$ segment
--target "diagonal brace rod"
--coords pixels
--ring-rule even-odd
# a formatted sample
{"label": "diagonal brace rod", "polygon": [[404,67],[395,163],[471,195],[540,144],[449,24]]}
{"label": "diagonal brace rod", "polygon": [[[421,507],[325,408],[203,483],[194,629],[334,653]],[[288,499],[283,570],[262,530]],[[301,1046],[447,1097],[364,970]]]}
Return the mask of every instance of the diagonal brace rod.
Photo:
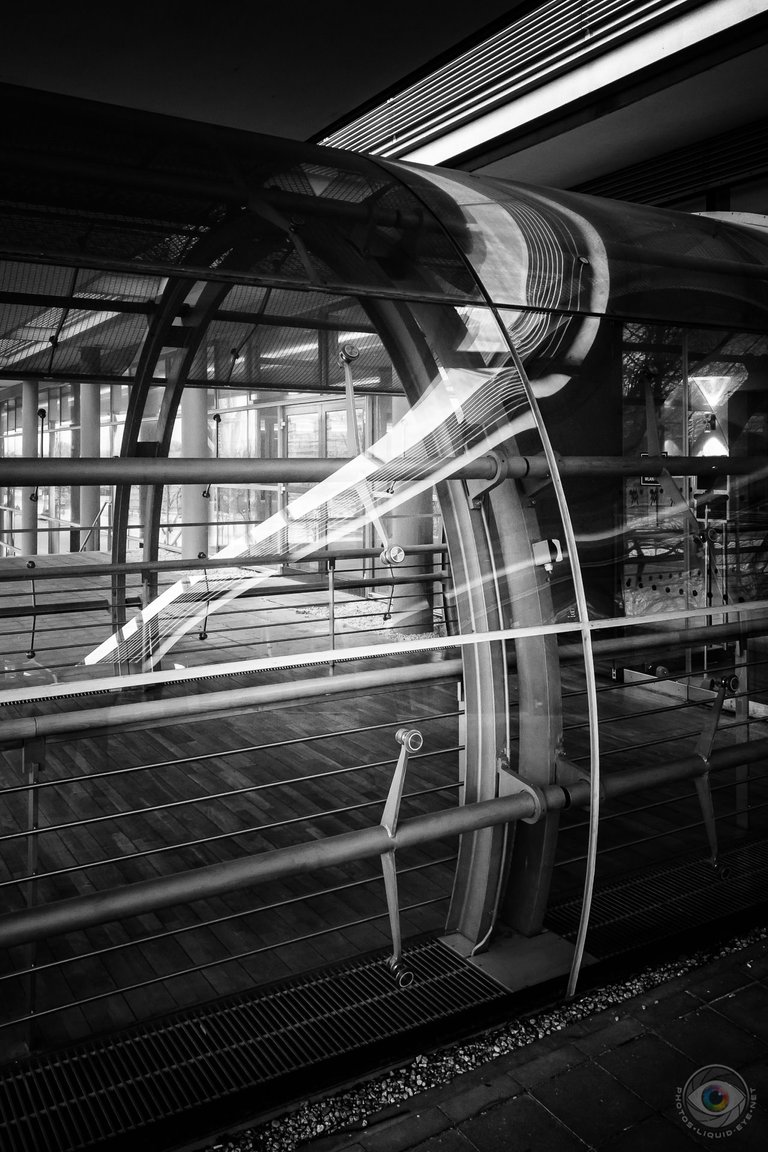
{"label": "diagonal brace rod", "polygon": [[402,949],[394,842],[396,834],[401,800],[410,753],[418,751],[423,746],[423,737],[418,729],[401,728],[396,731],[395,738],[402,747],[391,783],[380,823],[392,843],[392,847],[380,855],[393,945],[393,953],[387,964],[399,988],[409,987],[413,980],[413,973],[402,965]]}

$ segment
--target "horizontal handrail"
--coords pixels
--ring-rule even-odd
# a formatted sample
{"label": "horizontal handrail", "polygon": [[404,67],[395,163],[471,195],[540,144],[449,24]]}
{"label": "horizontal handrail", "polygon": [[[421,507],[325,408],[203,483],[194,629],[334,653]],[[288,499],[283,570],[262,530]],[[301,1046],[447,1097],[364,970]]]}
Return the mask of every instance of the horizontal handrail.
{"label": "horizontal handrail", "polygon": [[[213,865],[45,905],[23,909],[0,918],[0,947],[13,947],[38,941],[57,934],[77,931],[133,915],[141,915],[176,905],[214,897],[261,884],[336,866],[526,818],[536,818],[540,811],[553,811],[590,803],[590,783],[583,780],[567,787],[552,784],[539,790],[540,807],[532,793],[522,792],[402,820],[393,836],[381,824]],[[768,739],[714,751],[707,762],[695,753],[674,763],[626,770],[604,779],[605,795],[613,797],[676,779],[690,778],[757,760],[768,755]]]}
{"label": "horizontal handrail", "polygon": [[[291,562],[290,553],[275,553],[258,557],[258,561],[241,556],[227,557],[185,558],[181,561],[171,560],[142,560],[113,563],[89,563],[78,565],[39,566],[39,557],[31,558],[33,566],[28,570],[17,568],[0,571],[0,584],[31,578],[33,573],[35,581],[57,579],[81,580],[83,576],[109,576],[161,572],[176,573],[182,570],[211,570],[285,565]],[[380,548],[353,548],[319,549],[302,557],[301,564],[320,562],[378,558],[382,554]],[[436,554],[445,555],[448,547],[443,544],[404,545],[405,556]]]}
{"label": "horizontal handrail", "polygon": [[[98,1002],[118,994],[122,995],[193,974],[202,973],[214,968],[248,959],[278,949],[304,943],[326,935],[385,919],[390,914],[386,908],[379,912],[340,924],[331,924],[295,937],[259,945],[241,952],[232,952],[216,958],[204,961],[123,986],[118,990],[113,988],[48,1008],[44,1008],[31,1013],[4,1021],[0,1025],[1,1029],[10,1028],[34,1019],[36,1021],[51,1015]],[[401,913],[413,912],[418,909],[446,902],[449,898],[447,894],[426,899],[402,906]],[[205,925],[199,924],[192,926],[199,928]]]}
{"label": "horizontal handrail", "polygon": [[[60,957],[31,967],[14,970],[0,975],[0,983],[33,974],[38,974],[53,969],[60,969],[69,964],[75,964],[133,947],[139,947],[210,927],[224,924],[250,916],[281,910],[288,906],[374,884],[378,885],[381,880],[379,870],[360,879],[281,899],[274,903],[227,913],[208,919],[178,926],[148,935],[121,941],[89,952]],[[419,864],[397,868],[399,877],[454,863],[458,857],[454,855],[441,857]],[[331,925],[329,931],[343,929],[343,925]],[[160,978],[172,979],[176,974],[172,972]],[[7,1027],[10,1022],[3,1022],[0,1027]],[[111,990],[107,995],[114,995],[116,990]]]}
{"label": "horizontal handrail", "polygon": [[[77,712],[8,719],[0,722],[0,744],[42,737],[53,738],[108,728],[113,731],[121,726],[171,718],[191,718],[235,709],[310,699],[326,695],[359,694],[375,689],[457,677],[461,674],[461,659],[455,659],[423,664],[345,673],[326,678],[319,677],[170,699],[86,709]],[[131,688],[131,677],[126,677],[124,687]]]}
{"label": "horizontal handrail", "polygon": [[[281,457],[274,458],[142,457],[43,458],[35,457],[9,457],[2,461],[3,483],[9,485],[167,484],[232,483],[257,486],[264,483],[320,483],[351,462],[351,458]],[[603,477],[681,475],[707,476],[728,475],[767,475],[768,463],[765,457],[713,456],[642,457],[620,456],[563,456],[556,459],[562,476]],[[452,479],[497,479],[500,474],[498,458],[488,455],[463,464],[460,459],[435,461],[435,466],[455,463]],[[505,458],[501,467],[501,476],[519,479],[528,477],[547,478],[551,472],[545,455]],[[423,476],[423,467],[393,463],[391,480],[406,480]]]}

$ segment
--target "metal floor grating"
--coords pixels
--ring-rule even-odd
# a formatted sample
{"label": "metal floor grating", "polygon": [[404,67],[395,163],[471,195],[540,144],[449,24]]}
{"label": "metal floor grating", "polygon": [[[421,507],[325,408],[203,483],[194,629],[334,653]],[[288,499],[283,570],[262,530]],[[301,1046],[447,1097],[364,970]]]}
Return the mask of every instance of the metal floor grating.
{"label": "metal floor grating", "polygon": [[[409,948],[405,958],[416,979],[408,989],[398,989],[380,958],[342,964],[294,981],[172,1017],[64,1051],[39,1055],[0,1071],[0,1148],[5,1152],[69,1152],[108,1145],[127,1133],[151,1132],[151,1126],[243,1092],[276,1083],[280,1078],[506,996],[503,987],[435,940]],[[259,1112],[259,1098],[254,1096],[252,1112]]]}
{"label": "metal floor grating", "polygon": [[[607,959],[647,943],[659,941],[681,932],[698,928],[765,902],[768,897],[768,841],[756,841],[722,853],[719,862],[728,875],[715,871],[708,860],[699,858],[647,872],[594,891],[586,948],[597,959]],[[580,897],[552,908],[547,913],[546,926],[571,941],[575,939],[581,906]]]}

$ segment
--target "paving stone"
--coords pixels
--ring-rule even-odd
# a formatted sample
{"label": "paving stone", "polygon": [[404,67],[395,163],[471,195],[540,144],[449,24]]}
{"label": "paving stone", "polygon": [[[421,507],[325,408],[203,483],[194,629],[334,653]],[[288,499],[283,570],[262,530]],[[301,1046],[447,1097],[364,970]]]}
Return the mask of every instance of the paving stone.
{"label": "paving stone", "polygon": [[437,1106],[422,1110],[406,1112],[379,1126],[373,1131],[366,1131],[357,1135],[357,1139],[367,1152],[400,1152],[426,1140],[451,1126],[451,1122]]}
{"label": "paving stone", "polygon": [[686,990],[678,990],[670,995],[660,995],[644,997],[641,1007],[633,1014],[647,1027],[657,1026],[658,1022],[678,1019],[700,1008],[703,1001]]}
{"label": "paving stone", "polygon": [[623,1044],[646,1031],[645,1026],[630,1015],[617,1019],[597,1033],[574,1039],[574,1045],[588,1056],[593,1056]]}
{"label": "paving stone", "polygon": [[411,1152],[477,1152],[475,1146],[457,1129],[451,1128],[416,1146]]}
{"label": "paving stone", "polygon": [[729,1018],[749,1033],[760,1037],[768,1041],[768,989],[759,984],[751,984],[718,1000],[712,1005],[713,1009]]}
{"label": "paving stone", "polygon": [[532,1094],[567,1127],[588,1144],[595,1146],[606,1143],[616,1134],[637,1123],[650,1114],[650,1108],[645,1102],[615,1079],[599,1065],[590,1061],[537,1086]]}
{"label": "paving stone", "polygon": [[753,978],[744,972],[740,966],[719,967],[712,964],[706,974],[692,973],[688,991],[706,1003],[711,1003],[718,998],[750,983]]}
{"label": "paving stone", "polygon": [[560,1152],[584,1152],[585,1145],[576,1135],[565,1127],[532,1097],[527,1094],[522,1094],[506,1104],[493,1109],[460,1125],[459,1130],[481,1152]]}
{"label": "paving stone", "polygon": [[633,1092],[653,1108],[662,1111],[674,1104],[676,1089],[682,1086],[698,1066],[694,1060],[668,1045],[657,1036],[647,1034],[597,1057],[597,1062],[618,1081]]}
{"label": "paving stone", "polygon": [[544,1054],[527,1064],[519,1066],[515,1071],[514,1075],[516,1080],[525,1087],[529,1088],[552,1078],[568,1068],[585,1062],[588,1057],[573,1044],[565,1042],[559,1049]]}
{"label": "paving stone", "polygon": [[710,1064],[724,1064],[736,1067],[765,1056],[768,1050],[764,1042],[748,1033],[724,1016],[709,1007],[705,1007],[680,1019],[668,1021],[656,1027],[657,1033],[670,1044],[691,1057],[699,1067]]}
{"label": "paving stone", "polygon": [[454,1122],[466,1119],[494,1105],[511,1099],[520,1092],[520,1086],[509,1077],[502,1075],[488,1080],[472,1084],[461,1090],[461,1078],[455,1082],[455,1090],[438,1104],[441,1109]]}
{"label": "paving stone", "polygon": [[611,1137],[606,1145],[600,1146],[612,1152],[648,1152],[653,1149],[663,1152],[693,1152],[693,1143],[686,1131],[678,1127],[671,1121],[659,1116],[652,1116],[631,1127],[627,1130]]}

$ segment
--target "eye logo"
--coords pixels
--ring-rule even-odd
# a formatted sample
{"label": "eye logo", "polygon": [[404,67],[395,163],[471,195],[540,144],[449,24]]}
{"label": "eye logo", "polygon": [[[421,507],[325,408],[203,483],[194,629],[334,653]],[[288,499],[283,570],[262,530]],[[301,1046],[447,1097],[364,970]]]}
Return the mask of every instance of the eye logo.
{"label": "eye logo", "polygon": [[689,1126],[707,1130],[717,1129],[726,1130],[738,1127],[750,1117],[753,1104],[753,1094],[742,1077],[731,1068],[724,1066],[706,1066],[697,1070],[688,1080],[678,1096],[678,1106]]}

